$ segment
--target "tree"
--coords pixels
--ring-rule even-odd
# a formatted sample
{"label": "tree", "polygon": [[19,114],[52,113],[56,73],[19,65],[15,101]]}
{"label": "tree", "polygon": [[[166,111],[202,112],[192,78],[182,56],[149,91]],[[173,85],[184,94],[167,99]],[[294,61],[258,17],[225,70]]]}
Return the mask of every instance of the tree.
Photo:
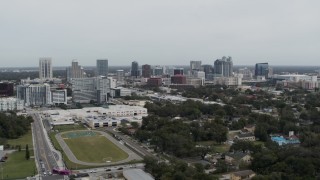
{"label": "tree", "polygon": [[29,160],[30,158],[30,154],[28,146],[28,144],[26,144],[26,152],[25,156],[26,160]]}

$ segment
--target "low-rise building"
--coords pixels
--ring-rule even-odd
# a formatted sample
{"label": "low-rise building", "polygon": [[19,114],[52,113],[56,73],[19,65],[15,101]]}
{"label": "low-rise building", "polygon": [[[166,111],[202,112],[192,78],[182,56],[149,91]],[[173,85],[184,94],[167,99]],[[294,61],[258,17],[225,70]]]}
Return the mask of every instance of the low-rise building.
{"label": "low-rise building", "polygon": [[99,125],[100,128],[106,126],[106,122],[110,126],[117,126],[121,124],[121,120],[125,119],[131,122],[135,122],[142,123],[142,117],[149,115],[146,108],[141,107],[137,106],[119,105],[111,105],[107,108],[99,107],[91,107],[80,109],[58,110],[50,110],[43,112],[44,116],[48,119],[52,125],[57,125],[74,124],[75,121],[85,121],[90,127],[95,128],[96,125]]}
{"label": "low-rise building", "polygon": [[239,165],[241,163],[243,163],[250,164],[252,159],[251,155],[248,153],[244,153],[240,151],[238,152],[229,152],[225,154],[225,161],[230,164]]}
{"label": "low-rise building", "polygon": [[248,180],[253,178],[256,174],[251,170],[243,170],[245,171],[240,171],[231,173],[231,178],[229,179],[234,180]]}
{"label": "low-rise building", "polygon": [[116,87],[118,88],[112,88],[111,91],[111,97],[116,97],[114,98],[120,97],[131,96],[132,92],[130,89],[125,88],[121,87]]}
{"label": "low-rise building", "polygon": [[253,133],[240,133],[236,135],[235,134],[234,140],[238,140],[249,141],[255,141],[255,137]]}
{"label": "low-rise building", "polygon": [[215,83],[213,84],[219,85],[234,86],[241,86],[242,84],[242,78],[240,77],[215,77],[213,81]]}
{"label": "low-rise building", "polygon": [[16,98],[0,98],[0,111],[19,111],[24,109],[24,101],[22,100],[20,100]]}
{"label": "low-rise building", "polygon": [[142,170],[140,169],[128,169],[130,170],[125,170],[123,171],[123,175],[126,180],[154,180],[154,178],[149,174],[148,174]]}
{"label": "low-rise building", "polygon": [[152,77],[147,80],[147,84],[150,86],[161,86],[162,84],[162,78],[158,77]]}

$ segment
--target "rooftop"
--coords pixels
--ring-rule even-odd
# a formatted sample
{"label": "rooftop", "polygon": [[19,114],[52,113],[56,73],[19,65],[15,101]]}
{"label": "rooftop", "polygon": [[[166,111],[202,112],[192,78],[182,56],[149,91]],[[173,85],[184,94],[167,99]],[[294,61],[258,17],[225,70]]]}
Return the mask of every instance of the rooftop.
{"label": "rooftop", "polygon": [[154,178],[149,174],[148,174],[142,170],[140,169],[129,169],[131,170],[127,170],[123,171],[123,177],[124,175],[125,179],[130,180],[154,180]]}

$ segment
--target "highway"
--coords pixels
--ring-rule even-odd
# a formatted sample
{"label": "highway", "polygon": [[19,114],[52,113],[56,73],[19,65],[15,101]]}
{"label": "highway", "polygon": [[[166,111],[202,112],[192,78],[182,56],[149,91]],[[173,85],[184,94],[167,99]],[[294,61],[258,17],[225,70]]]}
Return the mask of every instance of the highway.
{"label": "highway", "polygon": [[52,168],[57,167],[57,163],[53,154],[45,137],[44,130],[43,128],[41,119],[38,113],[31,113],[29,114],[33,117],[34,121],[32,125],[33,127],[35,151],[35,156],[37,161],[39,174],[45,176],[51,173],[52,169]]}

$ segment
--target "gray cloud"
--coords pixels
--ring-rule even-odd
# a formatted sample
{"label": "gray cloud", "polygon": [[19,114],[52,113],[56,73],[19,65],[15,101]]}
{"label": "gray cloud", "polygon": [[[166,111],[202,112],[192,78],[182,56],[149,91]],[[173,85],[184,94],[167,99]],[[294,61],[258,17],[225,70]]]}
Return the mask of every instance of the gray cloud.
{"label": "gray cloud", "polygon": [[201,60],[205,63],[212,64],[214,60],[224,55],[232,56],[235,64],[243,64],[252,65],[257,62],[267,61],[271,64],[278,65],[292,64],[301,65],[319,65],[320,33],[320,13],[318,9],[320,1],[316,0],[270,0],[266,1],[258,0],[202,0],[198,1],[190,0],[139,0],[135,1],[125,0],[97,0],[93,1],[81,0],[67,0],[44,1],[30,0],[26,1],[18,0],[0,2],[0,58],[1,66],[37,66],[39,56],[52,56],[55,67],[69,65],[72,59],[78,59],[81,65],[94,65],[97,58],[109,58],[109,65],[130,65],[131,61],[136,60],[141,64],[145,63],[154,64],[188,64],[190,60]]}

